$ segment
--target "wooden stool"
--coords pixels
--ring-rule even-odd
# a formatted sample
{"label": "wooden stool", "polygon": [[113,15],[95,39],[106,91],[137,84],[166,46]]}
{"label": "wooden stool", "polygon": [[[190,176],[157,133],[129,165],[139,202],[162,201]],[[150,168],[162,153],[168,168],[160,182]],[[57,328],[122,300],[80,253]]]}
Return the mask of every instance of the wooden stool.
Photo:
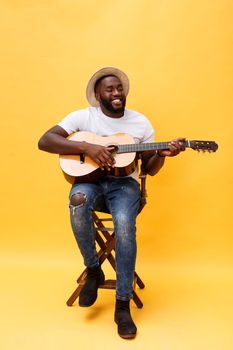
{"label": "wooden stool", "polygon": [[[115,235],[113,225],[110,227],[106,227],[105,224],[107,222],[112,222],[112,217],[108,218],[101,218],[99,213],[94,212],[93,217],[96,233],[96,242],[100,248],[98,252],[99,260],[102,265],[106,259],[108,260],[114,270],[116,271],[115,257],[113,254],[115,250]],[[67,301],[67,306],[72,306],[78,297],[85,283],[87,274],[87,267],[77,279],[78,286]],[[143,304],[137,294],[135,290],[137,285],[142,290],[145,286],[144,284],[136,272],[134,273],[133,292],[133,300],[138,308],[142,308]],[[141,203],[139,211],[140,212],[146,203],[146,199],[147,195],[145,185],[146,187],[146,174],[141,171],[139,176],[141,183]],[[99,288],[106,289],[116,289],[116,280],[106,279],[104,284],[99,286]]]}

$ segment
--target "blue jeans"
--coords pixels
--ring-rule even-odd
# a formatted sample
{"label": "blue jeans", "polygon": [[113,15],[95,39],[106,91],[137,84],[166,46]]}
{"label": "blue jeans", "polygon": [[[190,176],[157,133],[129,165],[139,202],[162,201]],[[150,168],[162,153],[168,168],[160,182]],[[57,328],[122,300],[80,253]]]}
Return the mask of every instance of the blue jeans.
{"label": "blue jeans", "polygon": [[132,296],[132,287],[134,276],[136,256],[136,217],[139,209],[140,201],[140,187],[137,181],[130,177],[116,177],[108,176],[95,183],[81,183],[73,185],[70,192],[70,198],[76,194],[82,194],[84,198],[84,202],[76,206],[70,205],[70,210],[71,226],[81,253],[84,259],[84,264],[88,267],[95,267],[99,265],[99,261],[95,245],[95,233],[92,216],[92,211],[106,211],[106,209],[112,214],[115,232],[116,274],[117,278],[116,291],[116,297],[120,300],[129,300]]}

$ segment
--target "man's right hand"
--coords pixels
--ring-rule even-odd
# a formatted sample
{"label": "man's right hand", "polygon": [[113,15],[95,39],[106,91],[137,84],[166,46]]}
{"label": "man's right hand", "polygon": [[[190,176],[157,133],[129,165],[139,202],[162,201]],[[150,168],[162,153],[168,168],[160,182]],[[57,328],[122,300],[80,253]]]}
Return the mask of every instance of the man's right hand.
{"label": "man's right hand", "polygon": [[115,160],[112,153],[114,151],[114,147],[107,147],[99,145],[86,142],[75,142],[71,140],[67,139],[68,133],[62,128],[58,124],[50,129],[43,135],[39,141],[38,145],[40,149],[48,152],[66,155],[75,155],[83,153],[89,156],[92,160],[96,162],[101,169],[106,169],[108,170],[115,165]]}
{"label": "man's right hand", "polygon": [[107,169],[105,170],[110,170],[110,167],[114,167],[115,163],[115,160],[112,154],[112,152],[114,149],[114,147],[107,147],[99,145],[89,143],[85,143],[84,149],[85,149],[84,153],[90,157],[93,161],[95,161],[102,170]]}

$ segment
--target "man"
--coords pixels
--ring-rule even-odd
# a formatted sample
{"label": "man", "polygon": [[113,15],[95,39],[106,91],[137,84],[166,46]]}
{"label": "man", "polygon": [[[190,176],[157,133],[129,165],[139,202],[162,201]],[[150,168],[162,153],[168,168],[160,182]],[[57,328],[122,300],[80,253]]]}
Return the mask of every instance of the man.
{"label": "man", "polygon": [[[116,241],[116,271],[117,277],[116,294],[115,321],[118,326],[118,334],[124,338],[135,338],[137,329],[131,317],[129,303],[132,296],[132,287],[134,275],[136,252],[136,230],[135,226],[140,200],[140,191],[136,171],[129,176],[117,177],[110,175],[105,175],[96,182],[86,183],[75,182],[71,189],[70,196],[70,211],[71,225],[78,245],[87,267],[87,281],[79,296],[79,305],[85,307],[90,306],[96,301],[98,286],[104,282],[104,274],[99,263],[95,247],[95,233],[92,221],[92,210],[100,210],[107,206],[113,217]],[[64,155],[70,155],[83,154],[89,156],[102,169],[107,170],[114,166],[115,162],[112,152],[112,148],[86,142],[68,140],[67,136],[78,131],[90,131],[102,136],[108,136],[121,132],[129,134],[133,137],[136,143],[153,142],[154,136],[153,128],[145,116],[137,112],[125,108],[126,99],[129,89],[129,81],[127,75],[119,69],[111,67],[106,67],[96,72],[91,78],[87,86],[86,94],[91,107],[73,112],[67,116],[57,125],[48,130],[41,138],[39,142],[39,149],[49,152]],[[142,151],[142,159],[143,169],[150,175],[154,175],[162,168],[165,158],[175,156],[185,149],[183,143],[184,139],[180,138],[170,142],[169,149],[156,151]]]}

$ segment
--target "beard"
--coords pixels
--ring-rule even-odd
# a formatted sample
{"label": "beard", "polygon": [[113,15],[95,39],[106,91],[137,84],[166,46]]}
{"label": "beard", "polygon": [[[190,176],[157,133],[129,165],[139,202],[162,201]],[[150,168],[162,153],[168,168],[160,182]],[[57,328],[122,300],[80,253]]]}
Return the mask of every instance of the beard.
{"label": "beard", "polygon": [[123,113],[125,109],[126,102],[126,98],[124,97],[121,98],[122,104],[122,106],[120,107],[114,107],[111,102],[107,100],[102,98],[101,96],[100,98],[100,102],[105,108],[105,109],[114,114]]}

